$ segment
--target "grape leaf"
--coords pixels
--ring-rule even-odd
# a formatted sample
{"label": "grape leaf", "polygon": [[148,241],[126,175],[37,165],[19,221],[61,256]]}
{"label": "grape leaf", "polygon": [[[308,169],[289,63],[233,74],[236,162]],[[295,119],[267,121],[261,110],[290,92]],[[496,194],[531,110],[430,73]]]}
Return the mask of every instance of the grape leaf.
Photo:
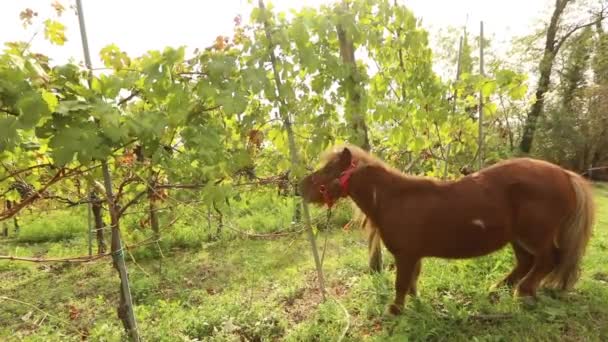
{"label": "grape leaf", "polygon": [[65,33],[65,26],[60,22],[48,19],[44,21],[45,28],[44,35],[45,33],[45,38],[49,40],[52,44],[59,45],[63,45],[67,40]]}

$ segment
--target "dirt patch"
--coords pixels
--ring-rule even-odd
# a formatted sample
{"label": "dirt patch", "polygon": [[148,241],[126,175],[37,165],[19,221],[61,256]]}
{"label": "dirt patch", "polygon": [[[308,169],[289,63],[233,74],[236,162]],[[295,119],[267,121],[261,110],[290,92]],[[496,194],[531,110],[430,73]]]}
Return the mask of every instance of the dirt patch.
{"label": "dirt patch", "polygon": [[294,324],[298,324],[308,318],[322,301],[322,297],[318,288],[312,288],[308,286],[299,289],[283,300],[284,304],[284,310],[287,315],[289,321],[293,322]]}
{"label": "dirt patch", "polygon": [[383,324],[382,319],[378,318],[373,320],[369,326],[365,326],[361,328],[361,336],[366,338],[380,333],[383,329]]}
{"label": "dirt patch", "polygon": [[[305,285],[287,297],[283,298],[284,310],[287,315],[288,320],[296,324],[306,320],[311,316],[322,301],[322,297],[321,292],[318,287],[316,272],[307,274],[306,278]],[[350,290],[350,286],[340,279],[338,279],[326,284],[326,289],[327,295],[332,296],[339,299],[345,296]]]}

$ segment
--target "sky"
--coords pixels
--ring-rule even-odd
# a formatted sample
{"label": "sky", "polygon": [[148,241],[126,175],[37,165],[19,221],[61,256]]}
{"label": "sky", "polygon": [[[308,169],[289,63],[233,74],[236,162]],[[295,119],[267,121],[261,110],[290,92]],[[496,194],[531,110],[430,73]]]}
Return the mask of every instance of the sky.
{"label": "sky", "polygon": [[[250,7],[249,0],[103,0],[83,0],[85,20],[94,67],[102,67],[98,55],[102,47],[113,43],[131,56],[138,56],[152,49],[161,49],[167,46],[185,45],[190,48],[210,46],[217,35],[231,33],[234,17],[240,13],[246,19]],[[438,29],[453,26],[461,27],[466,24],[470,32],[479,32],[479,20],[484,20],[484,32],[486,36],[494,37],[493,44],[504,47],[512,36],[530,33],[539,20],[545,19],[552,3],[547,0],[398,0],[413,10],[414,15],[422,19],[422,25],[433,32]],[[35,32],[39,31],[30,44],[33,50],[49,56],[57,63],[65,63],[71,58],[82,62],[83,56],[77,19],[73,11],[67,10],[59,20],[67,26],[67,43],[63,46],[54,46],[44,40],[41,21],[55,14],[50,4],[55,0],[0,0],[0,43],[11,41],[29,41]],[[274,0],[273,5],[280,10],[325,4],[333,0]],[[38,19],[32,27],[24,29],[19,18],[19,13],[26,8],[31,8],[39,13]],[[75,1],[59,0],[66,8]]]}

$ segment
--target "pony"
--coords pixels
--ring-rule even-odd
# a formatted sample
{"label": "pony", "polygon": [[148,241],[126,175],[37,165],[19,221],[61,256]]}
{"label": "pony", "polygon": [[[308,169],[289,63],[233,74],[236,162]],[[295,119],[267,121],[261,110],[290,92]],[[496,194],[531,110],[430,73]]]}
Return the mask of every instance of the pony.
{"label": "pony", "polygon": [[383,244],[394,257],[396,269],[394,301],[387,308],[390,314],[399,315],[404,307],[406,293],[416,297],[416,284],[421,268],[421,259],[428,257],[451,259],[475,258],[495,252],[510,244],[515,254],[515,265],[511,272],[491,288],[506,286],[514,291],[514,296],[534,301],[538,287],[547,287],[563,290],[570,290],[580,277],[580,264],[591,236],[595,218],[595,205],[591,186],[584,178],[573,172],[546,161],[525,157],[507,159],[456,180],[444,180],[404,174],[357,146],[345,144],[331,147],[321,155],[321,166],[304,177],[299,183],[300,194],[305,202],[330,207],[342,198],[350,198],[364,215],[363,224],[370,232],[371,254]]}

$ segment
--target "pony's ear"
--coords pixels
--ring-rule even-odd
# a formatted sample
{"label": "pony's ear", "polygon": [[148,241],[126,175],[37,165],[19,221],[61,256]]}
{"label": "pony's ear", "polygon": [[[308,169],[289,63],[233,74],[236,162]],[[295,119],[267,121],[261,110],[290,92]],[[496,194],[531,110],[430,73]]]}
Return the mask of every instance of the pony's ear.
{"label": "pony's ear", "polygon": [[344,148],[340,154],[340,164],[346,167],[347,166],[351,164],[352,158],[352,152],[346,147],[344,147]]}

